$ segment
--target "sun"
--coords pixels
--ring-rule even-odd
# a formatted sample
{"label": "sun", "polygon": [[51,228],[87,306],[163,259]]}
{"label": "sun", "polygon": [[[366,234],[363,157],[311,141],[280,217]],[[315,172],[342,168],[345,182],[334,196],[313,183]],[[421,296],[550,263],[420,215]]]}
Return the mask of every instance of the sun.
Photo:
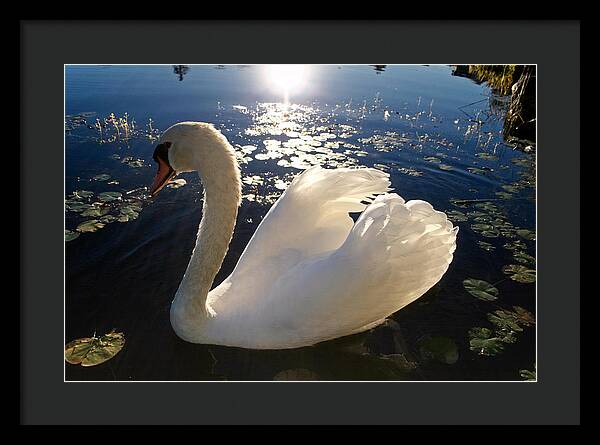
{"label": "sun", "polygon": [[274,92],[282,94],[286,103],[288,102],[291,95],[296,94],[302,91],[306,84],[308,76],[308,68],[304,65],[288,65],[282,64],[280,65],[270,65],[266,66],[266,75],[268,84]]}

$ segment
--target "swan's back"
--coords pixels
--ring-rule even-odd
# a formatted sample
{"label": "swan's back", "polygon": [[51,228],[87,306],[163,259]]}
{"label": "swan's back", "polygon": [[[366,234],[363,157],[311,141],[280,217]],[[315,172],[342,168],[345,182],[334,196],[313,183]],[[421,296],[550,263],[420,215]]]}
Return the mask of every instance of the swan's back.
{"label": "swan's back", "polygon": [[[368,329],[419,297],[439,281],[448,268],[455,250],[458,227],[454,227],[443,212],[436,211],[428,202],[418,200],[405,202],[398,194],[386,193],[390,184],[388,175],[375,169],[328,169],[314,168],[305,172],[294,181],[266,216],[244,252],[231,276],[209,294],[208,302],[221,320],[215,324],[210,335],[220,337],[221,343],[256,348],[288,348],[304,346]],[[355,224],[347,213],[363,211]]]}

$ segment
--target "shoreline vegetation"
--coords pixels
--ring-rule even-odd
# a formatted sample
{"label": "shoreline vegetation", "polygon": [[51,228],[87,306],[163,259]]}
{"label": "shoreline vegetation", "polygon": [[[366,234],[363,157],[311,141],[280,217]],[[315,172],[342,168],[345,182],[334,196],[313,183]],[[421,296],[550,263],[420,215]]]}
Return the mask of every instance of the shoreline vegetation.
{"label": "shoreline vegetation", "polygon": [[453,75],[469,78],[479,83],[486,82],[496,95],[503,96],[511,96],[505,120],[503,132],[504,138],[508,140],[513,138],[530,141],[536,143],[536,65],[454,65]]}

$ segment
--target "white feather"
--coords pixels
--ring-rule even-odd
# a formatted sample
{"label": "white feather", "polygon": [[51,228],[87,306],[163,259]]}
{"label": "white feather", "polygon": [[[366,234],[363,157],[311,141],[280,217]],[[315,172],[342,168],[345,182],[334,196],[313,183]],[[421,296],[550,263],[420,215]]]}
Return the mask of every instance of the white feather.
{"label": "white feather", "polygon": [[[454,227],[443,212],[436,211],[428,202],[417,200],[405,202],[398,194],[389,193],[389,175],[375,169],[325,169],[314,167],[297,176],[264,218],[244,251],[231,275],[212,291],[208,291],[225,255],[235,222],[239,200],[239,174],[231,148],[222,135],[212,127],[202,124],[193,131],[178,124],[164,134],[162,139],[171,141],[176,150],[170,154],[170,162],[183,170],[198,170],[205,187],[206,203],[219,203],[205,209],[195,250],[172,306],[171,317],[173,328],[184,339],[191,342],[264,349],[296,348],[363,331],[379,324],[387,317],[418,298],[440,280],[452,260],[458,227]],[[355,224],[348,212],[362,212]],[[195,146],[193,132],[203,135],[196,138],[205,146]],[[202,167],[202,162],[220,169]]]}

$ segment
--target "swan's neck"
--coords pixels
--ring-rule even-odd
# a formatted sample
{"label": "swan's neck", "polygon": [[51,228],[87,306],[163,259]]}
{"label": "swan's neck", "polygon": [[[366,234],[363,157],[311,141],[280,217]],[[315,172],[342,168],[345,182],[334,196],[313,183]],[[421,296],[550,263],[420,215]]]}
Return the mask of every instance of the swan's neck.
{"label": "swan's neck", "polygon": [[172,305],[172,321],[183,331],[196,328],[199,322],[211,315],[211,310],[206,304],[206,300],[216,275],[221,267],[234,231],[241,194],[240,175],[234,152],[230,145],[225,142],[211,152],[214,159],[203,159],[198,162],[197,169],[204,188],[203,213],[194,249],[186,271],[179,287]]}

